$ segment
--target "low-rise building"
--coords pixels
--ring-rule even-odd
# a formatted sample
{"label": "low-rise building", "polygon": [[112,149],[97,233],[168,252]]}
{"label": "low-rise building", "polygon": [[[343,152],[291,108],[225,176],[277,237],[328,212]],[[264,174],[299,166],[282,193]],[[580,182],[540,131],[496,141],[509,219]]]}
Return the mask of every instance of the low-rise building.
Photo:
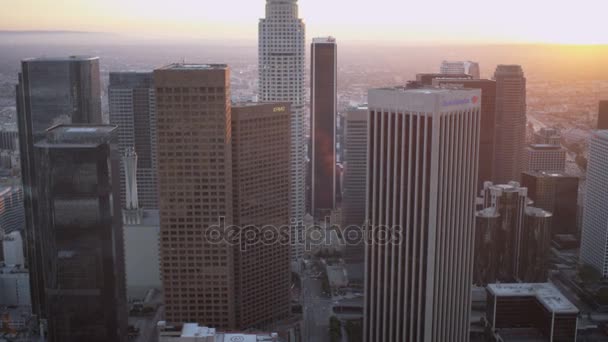
{"label": "low-rise building", "polygon": [[31,300],[29,280],[29,274],[27,270],[21,266],[3,265],[0,268],[0,306],[23,307],[31,307]]}
{"label": "low-rise building", "polygon": [[160,222],[158,210],[145,210],[141,209],[131,210],[124,209],[123,212],[124,245],[127,295],[129,299],[142,299],[150,289],[161,289],[159,250],[159,244]]}
{"label": "low-rise building", "polygon": [[496,342],[518,341],[545,341],[549,342],[570,341],[576,341],[578,308],[574,305],[551,283],[518,283],[508,284],[491,284],[487,285],[488,300],[486,320],[489,333]]}

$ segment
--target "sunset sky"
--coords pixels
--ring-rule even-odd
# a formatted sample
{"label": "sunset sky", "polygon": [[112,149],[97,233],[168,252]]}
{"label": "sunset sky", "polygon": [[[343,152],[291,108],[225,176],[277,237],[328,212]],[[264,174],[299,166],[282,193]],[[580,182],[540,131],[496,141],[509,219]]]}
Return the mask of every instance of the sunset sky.
{"label": "sunset sky", "polygon": [[[300,14],[307,26],[307,36],[332,35],[344,41],[395,41],[402,42],[509,43],[608,44],[608,27],[605,23],[605,17],[608,12],[608,0],[448,0],[447,0],[299,0]],[[257,37],[257,22],[264,14],[265,0],[36,0],[0,0],[0,30],[71,30],[115,33],[148,38],[231,40],[255,41]]]}

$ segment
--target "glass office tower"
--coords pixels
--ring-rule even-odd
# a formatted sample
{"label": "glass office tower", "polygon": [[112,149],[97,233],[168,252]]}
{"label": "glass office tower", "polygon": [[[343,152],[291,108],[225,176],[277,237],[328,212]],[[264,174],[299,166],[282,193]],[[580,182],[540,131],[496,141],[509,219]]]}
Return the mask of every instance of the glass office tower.
{"label": "glass office tower", "polygon": [[35,235],[36,218],[34,214],[37,203],[35,199],[36,179],[34,164],[34,144],[44,136],[45,130],[54,125],[74,123],[102,124],[99,66],[99,57],[70,56],[57,58],[36,58],[22,60],[19,76],[19,83],[16,88],[16,101],[23,188],[26,225],[27,264],[31,274],[32,309],[34,314],[40,316],[44,310],[42,274],[36,261],[42,259],[39,249],[41,238]]}
{"label": "glass office tower", "polygon": [[37,175],[36,235],[40,237],[39,251],[42,276],[42,294],[46,304],[42,314],[48,321],[48,342],[91,342],[124,341],[126,337],[127,313],[126,305],[122,219],[119,197],[119,158],[115,141],[116,126],[74,126],[60,125],[50,129],[45,138],[35,144],[35,164]]}

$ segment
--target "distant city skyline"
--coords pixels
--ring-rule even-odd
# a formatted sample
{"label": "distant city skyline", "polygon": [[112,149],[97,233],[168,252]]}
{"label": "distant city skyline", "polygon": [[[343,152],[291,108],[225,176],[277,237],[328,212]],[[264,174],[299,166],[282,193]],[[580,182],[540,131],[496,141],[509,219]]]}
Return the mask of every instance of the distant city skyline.
{"label": "distant city skyline", "polygon": [[[500,7],[500,16],[496,10],[496,6],[488,6],[483,0],[465,0],[454,2],[443,0],[432,2],[400,2],[396,0],[377,0],[373,2],[335,0],[330,2],[319,0],[302,0],[298,2],[301,9],[300,16],[305,20],[310,37],[332,34],[344,41],[376,41],[466,43],[547,43],[570,44],[608,44],[608,38],[603,30],[597,29],[597,23],[602,22],[603,6],[602,0],[580,0],[575,7],[568,3],[557,3],[546,0],[534,1],[514,0]],[[69,0],[58,2],[47,0],[25,0],[0,5],[0,30],[66,30],[117,33],[148,38],[238,40],[255,41],[257,21],[264,16],[264,0],[237,0],[213,3],[213,11],[208,11],[209,3],[196,0],[181,0],[173,2],[168,7],[166,2],[141,0],[121,1],[116,0],[90,1]],[[373,18],[383,18],[367,26],[361,23],[371,22]],[[428,25],[431,19],[433,26]]]}

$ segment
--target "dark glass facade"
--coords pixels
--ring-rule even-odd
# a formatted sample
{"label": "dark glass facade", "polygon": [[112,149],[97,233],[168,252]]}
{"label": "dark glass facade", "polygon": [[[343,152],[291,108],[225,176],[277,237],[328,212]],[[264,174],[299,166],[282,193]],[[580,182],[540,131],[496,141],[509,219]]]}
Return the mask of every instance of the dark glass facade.
{"label": "dark glass facade", "polygon": [[99,66],[99,59],[95,57],[74,57],[61,58],[40,58],[23,60],[18,84],[16,88],[19,142],[26,222],[26,250],[28,267],[31,272],[31,290],[33,314],[42,315],[45,304],[42,283],[42,274],[41,267],[38,263],[42,258],[40,243],[42,238],[36,235],[36,219],[37,203],[35,195],[37,180],[34,165],[34,144],[44,136],[45,130],[54,125],[69,123],[102,123]]}
{"label": "dark glass facade", "polygon": [[501,185],[494,185],[490,182],[484,183],[483,200],[484,209],[476,212],[474,276],[473,282],[478,285],[485,286],[490,283],[498,282],[503,283],[518,281],[527,282],[543,282],[547,280],[550,237],[551,213],[539,208],[528,206],[527,189],[519,186],[517,182]]}
{"label": "dark glass facade", "polygon": [[551,237],[550,229],[552,214],[541,209],[529,207],[526,210],[524,221],[524,228],[521,234],[521,241],[518,274],[518,280],[525,282],[544,282],[548,280],[549,261]]}
{"label": "dark glass facade", "polygon": [[312,57],[311,78],[311,106],[312,154],[311,213],[315,216],[325,215],[335,207],[336,179],[335,175],[336,163],[335,134],[336,128],[337,74],[337,46],[333,38],[314,39],[311,50]]}
{"label": "dark glass facade", "polygon": [[119,190],[117,179],[119,171],[119,162],[115,141],[115,126],[57,126],[48,131],[47,137],[35,144],[35,164],[37,171],[37,236],[41,237],[40,249],[44,300],[46,304],[43,314],[48,323],[48,342],[92,342],[125,341],[127,318],[124,265],[124,252],[120,202],[116,200]]}
{"label": "dark glass facade", "polygon": [[528,188],[528,195],[530,199],[534,201],[535,206],[543,209],[552,213],[553,217],[551,227],[551,235],[554,236],[558,234],[570,234],[580,236],[577,225],[577,208],[578,189],[579,181],[578,177],[568,175],[561,173],[531,172],[524,172],[522,175],[522,186]]}

